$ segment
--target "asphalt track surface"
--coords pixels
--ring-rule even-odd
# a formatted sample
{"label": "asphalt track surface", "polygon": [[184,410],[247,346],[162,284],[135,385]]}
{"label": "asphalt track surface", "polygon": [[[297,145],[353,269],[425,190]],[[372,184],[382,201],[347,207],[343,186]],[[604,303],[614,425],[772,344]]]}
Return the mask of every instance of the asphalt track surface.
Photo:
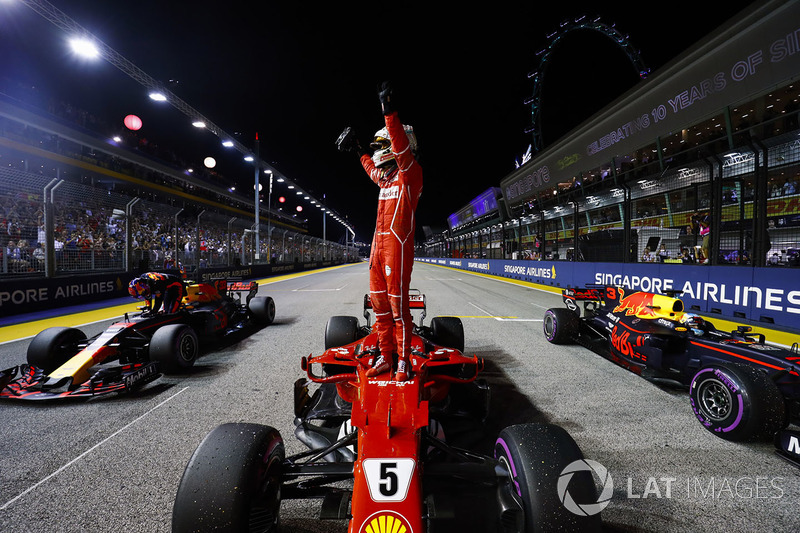
{"label": "asphalt track surface", "polygon": [[[325,322],[332,315],[362,316],[362,297],[368,290],[367,266],[360,264],[263,281],[259,294],[273,296],[277,309],[275,322],[236,343],[205,353],[189,375],[158,379],[136,394],[81,403],[47,404],[5,402],[0,408],[0,532],[100,532],[153,533],[170,531],[172,504],[185,465],[198,443],[213,428],[224,422],[255,422],[274,426],[283,434],[289,454],[304,450],[293,436],[293,382],[301,376],[300,356],[322,353]],[[586,457],[606,466],[613,482],[613,495],[602,515],[607,531],[800,531],[800,469],[775,456],[771,443],[733,444],[712,436],[695,421],[685,393],[653,385],[579,346],[552,346],[543,338],[541,321],[545,308],[561,306],[561,296],[529,286],[426,264],[415,264],[411,285],[427,295],[429,319],[440,314],[460,316],[465,326],[466,351],[487,359],[486,375],[492,388],[493,429],[517,422],[552,422],[569,430]],[[284,501],[281,508],[282,532],[346,532],[345,521],[318,521],[319,501]],[[0,344],[0,369],[24,362],[28,339]],[[90,335],[103,330],[111,321],[91,323],[83,328]]]}

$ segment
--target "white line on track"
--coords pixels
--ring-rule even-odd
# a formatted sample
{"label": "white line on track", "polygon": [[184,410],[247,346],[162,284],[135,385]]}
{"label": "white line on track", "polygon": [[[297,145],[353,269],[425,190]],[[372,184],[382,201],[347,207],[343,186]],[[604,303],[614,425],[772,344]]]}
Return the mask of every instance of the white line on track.
{"label": "white line on track", "polygon": [[502,322],[541,322],[543,319],[530,319],[507,317],[496,316],[471,302],[470,302],[470,306],[471,305],[489,317]]}
{"label": "white line on track", "polygon": [[474,307],[483,313],[494,318],[495,318],[494,315],[493,315],[487,311],[471,302],[470,301],[470,305]]}
{"label": "white line on track", "polygon": [[337,288],[315,289],[306,289],[303,287],[291,290],[291,292],[325,292],[340,291],[344,289],[349,284],[346,284],[341,287]]}
{"label": "white line on track", "polygon": [[113,433],[84,452],[56,470],[1,506],[0,510],[3,510],[16,501],[54,477],[93,451],[145,417],[176,397],[189,387],[185,387],[163,401]]}

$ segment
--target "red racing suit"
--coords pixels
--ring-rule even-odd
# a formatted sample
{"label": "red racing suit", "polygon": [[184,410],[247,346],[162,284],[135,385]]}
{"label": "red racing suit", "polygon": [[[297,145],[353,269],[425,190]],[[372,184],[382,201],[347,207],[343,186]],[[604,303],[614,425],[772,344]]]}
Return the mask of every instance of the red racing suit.
{"label": "red racing suit", "polygon": [[387,168],[377,168],[369,155],[365,154],[359,158],[369,177],[380,187],[376,227],[371,248],[370,265],[370,297],[375,314],[380,352],[390,363],[393,351],[409,360],[413,324],[408,299],[414,255],[415,212],[422,189],[422,170],[411,151],[408,138],[396,112],[384,116],[397,166]]}

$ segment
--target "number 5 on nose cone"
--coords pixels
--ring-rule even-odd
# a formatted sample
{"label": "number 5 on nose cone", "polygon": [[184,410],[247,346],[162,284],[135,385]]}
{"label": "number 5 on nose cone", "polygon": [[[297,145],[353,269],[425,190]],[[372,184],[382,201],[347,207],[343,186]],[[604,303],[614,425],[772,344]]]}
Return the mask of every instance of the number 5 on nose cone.
{"label": "number 5 on nose cone", "polygon": [[403,501],[406,497],[415,465],[414,459],[408,458],[389,458],[387,459],[364,459],[363,466],[371,498],[376,501],[393,502]]}

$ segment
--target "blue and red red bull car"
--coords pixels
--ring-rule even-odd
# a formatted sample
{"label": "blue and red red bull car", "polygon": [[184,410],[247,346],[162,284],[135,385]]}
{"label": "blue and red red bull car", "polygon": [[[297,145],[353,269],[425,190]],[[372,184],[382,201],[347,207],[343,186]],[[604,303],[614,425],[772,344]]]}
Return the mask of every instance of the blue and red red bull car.
{"label": "blue and red red bull car", "polygon": [[175,313],[158,312],[146,305],[133,315],[127,314],[100,334],[89,339],[81,329],[70,327],[53,327],[43,330],[32,339],[27,350],[27,363],[0,371],[0,400],[49,400],[93,398],[114,393],[123,393],[139,388],[166,373],[178,373],[192,366],[199,354],[201,340],[211,340],[237,332],[249,325],[267,325],[274,320],[275,306],[271,297],[257,296],[258,282],[216,280],[212,283],[187,283],[185,295]]}
{"label": "blue and red red bull car", "polygon": [[710,322],[694,314],[686,312],[677,292],[662,294],[629,290],[621,287],[591,286],[563,289],[564,308],[547,309],[543,323],[544,334],[549,342],[559,344],[578,342],[646,379],[688,387],[691,406],[699,422],[713,434],[730,441],[742,441],[764,437],[775,438],[779,453],[800,465],[800,432],[788,428],[790,423],[800,424],[800,350],[796,342],[789,348],[766,343],[764,334],[754,334],[749,326],[741,326],[733,331],[720,331]]}

